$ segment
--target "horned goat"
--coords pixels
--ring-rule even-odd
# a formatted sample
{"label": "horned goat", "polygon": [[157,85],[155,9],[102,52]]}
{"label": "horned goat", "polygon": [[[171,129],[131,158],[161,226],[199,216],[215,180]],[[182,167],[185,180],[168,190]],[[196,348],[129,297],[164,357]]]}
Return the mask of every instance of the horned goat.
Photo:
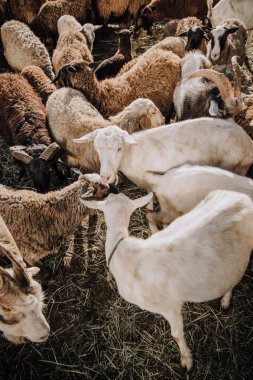
{"label": "horned goat", "polygon": [[16,344],[20,344],[28,342],[44,342],[48,338],[50,330],[49,326],[42,312],[43,304],[43,292],[39,283],[31,277],[38,273],[39,268],[35,267],[27,268],[24,262],[14,239],[1,216],[0,217],[0,254],[6,256],[12,264],[12,268],[6,268],[0,267],[0,330],[4,333],[4,337],[11,342]]}
{"label": "horned goat", "polygon": [[231,60],[233,56],[239,56],[239,63],[242,64],[244,63],[246,56],[246,49],[247,33],[245,25],[238,19],[229,19],[220,24],[215,28],[210,31],[210,40],[207,46],[207,56],[213,64],[218,65],[230,65]]}
{"label": "horned goat", "polygon": [[101,165],[100,174],[109,183],[114,183],[118,169],[137,185],[145,188],[150,191],[151,189],[147,176],[147,172],[165,172],[169,169],[175,167],[188,163],[214,166],[218,166],[242,175],[246,174],[253,162],[253,142],[240,126],[230,120],[206,118],[200,118],[198,119],[188,120],[136,133],[130,135],[116,126],[110,126],[100,130],[97,130],[73,141],[77,143],[83,143],[87,141],[94,141],[94,145],[99,157]]}
{"label": "horned goat", "polygon": [[105,254],[108,267],[116,281],[119,293],[127,301],[135,304],[145,310],[162,315],[170,323],[171,333],[179,348],[181,359],[181,366],[191,370],[193,362],[191,352],[185,340],[183,327],[182,307],[185,302],[200,302],[212,300],[221,297],[221,306],[225,309],[229,307],[233,289],[240,281],[245,271],[250,258],[253,245],[253,202],[247,195],[235,192],[219,190],[211,193],[189,213],[179,218],[163,231],[158,232],[145,240],[129,236],[128,227],[131,215],[136,208],[146,205],[152,199],[152,193],[139,199],[131,200],[124,194],[111,194],[106,200],[99,202],[81,201],[88,207],[98,209],[104,212],[107,229],[105,248]]}
{"label": "horned goat", "polygon": [[110,122],[104,119],[100,113],[90,104],[81,92],[70,88],[62,88],[53,93],[50,97],[47,104],[47,115],[50,131],[55,141],[59,144],[62,149],[61,159],[69,166],[78,167],[90,172],[99,172],[100,165],[98,157],[94,148],[93,144],[89,143],[82,145],[78,145],[73,142],[73,138],[79,138],[84,134],[95,130],[99,128],[103,128],[111,124],[116,124],[121,128],[131,133],[139,131],[142,129],[153,128],[164,124],[164,118],[153,102],[147,99],[137,99],[133,102],[121,112],[110,118]]}
{"label": "horned goat", "polygon": [[4,53],[7,60],[10,66],[16,71],[20,71],[29,65],[39,66],[52,81],[54,75],[52,67],[50,58],[47,50],[43,43],[35,35],[28,26],[23,23],[16,20],[12,20],[4,23],[1,28],[1,36],[4,49]]}
{"label": "horned goat", "polygon": [[50,178],[49,170],[55,156],[59,149],[58,145],[51,140],[46,124],[46,111],[41,99],[32,88],[25,78],[20,74],[8,73],[0,74],[0,106],[1,110],[0,121],[0,132],[5,142],[11,147],[10,152],[14,158],[22,162],[25,166],[32,174],[35,188],[41,192],[45,192],[49,190]]}
{"label": "horned goat", "polygon": [[138,64],[136,64],[129,70],[122,75],[99,82],[97,80],[95,74],[85,61],[74,61],[70,64],[63,66],[55,80],[63,78],[67,84],[76,89],[81,91],[87,98],[101,113],[105,117],[109,117],[114,115],[119,112],[137,98],[142,97],[152,100],[164,115],[171,113],[173,106],[173,92],[180,77],[181,65],[181,59],[172,52],[157,48],[158,49],[152,49],[143,56],[138,57]]}

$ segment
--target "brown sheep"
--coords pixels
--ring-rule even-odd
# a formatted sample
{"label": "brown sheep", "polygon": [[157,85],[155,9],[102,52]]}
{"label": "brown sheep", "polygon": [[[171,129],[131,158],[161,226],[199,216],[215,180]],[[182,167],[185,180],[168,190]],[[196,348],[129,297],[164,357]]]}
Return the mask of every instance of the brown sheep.
{"label": "brown sheep", "polygon": [[55,80],[62,78],[74,88],[82,92],[87,98],[101,113],[106,118],[114,115],[120,111],[134,100],[140,97],[147,98],[153,101],[160,111],[165,115],[170,114],[173,107],[173,93],[176,85],[180,79],[181,71],[181,59],[176,54],[161,48],[151,49],[142,56],[139,57],[137,61],[130,70],[119,76],[99,82],[97,80],[95,74],[85,61],[73,61],[71,64],[63,66]]}
{"label": "brown sheep", "polygon": [[49,34],[57,34],[57,22],[60,17],[66,14],[74,16],[79,23],[83,24],[87,21],[93,21],[95,17],[94,14],[93,0],[51,0],[43,4],[40,9],[37,16],[34,20],[32,24],[32,28],[40,35]]}
{"label": "brown sheep", "polygon": [[109,186],[96,174],[90,174],[88,175],[81,175],[77,181],[70,185],[60,190],[50,192],[46,194],[39,194],[30,190],[21,190],[13,189],[0,185],[0,213],[14,238],[19,248],[24,260],[30,264],[37,262],[42,258],[50,254],[56,254],[67,237],[74,233],[77,227],[80,226],[85,216],[90,214],[89,210],[79,201],[82,196],[91,196],[97,199],[101,199],[108,195],[109,191]]}
{"label": "brown sheep", "polygon": [[31,65],[26,67],[26,68],[22,70],[21,75],[26,79],[33,89],[41,99],[43,104],[45,106],[49,96],[53,93],[56,89],[55,85],[51,83],[50,79],[46,76],[42,69],[37,66],[31,66]]}
{"label": "brown sheep", "polygon": [[[144,8],[143,13],[143,21],[144,27],[150,34],[153,25],[153,21],[162,19],[166,17],[170,17],[172,19],[178,19],[195,16],[199,18],[207,17],[208,6],[207,8],[207,2],[204,0],[151,0],[149,4]],[[215,0],[214,2],[215,4],[220,0]]]}
{"label": "brown sheep", "polygon": [[18,1],[14,0],[10,0],[8,1],[9,5],[9,9],[11,17],[12,18],[19,21],[24,22],[29,25],[34,19],[38,13],[40,8],[47,0],[20,0]]}
{"label": "brown sheep", "polygon": [[11,153],[16,159],[27,165],[33,176],[34,184],[38,191],[43,192],[48,191],[50,180],[49,170],[50,168],[50,161],[55,155],[59,148],[57,144],[53,143],[46,125],[46,111],[41,99],[35,92],[25,78],[20,74],[6,73],[0,75],[0,106],[1,110],[0,121],[0,132],[7,145],[12,146]]}
{"label": "brown sheep", "polygon": [[95,71],[96,76],[98,80],[102,80],[108,78],[116,76],[124,64],[132,60],[131,46],[131,42],[130,37],[132,33],[128,29],[123,29],[118,33],[119,37],[119,44],[117,52],[111,57],[106,59],[99,64]]}
{"label": "brown sheep", "polygon": [[69,63],[74,60],[84,60],[90,63],[93,62],[93,57],[91,52],[88,47],[86,38],[81,32],[77,31],[69,31],[61,34],[57,43],[56,49],[54,51],[52,58],[52,62],[54,69],[57,74],[63,65]]}

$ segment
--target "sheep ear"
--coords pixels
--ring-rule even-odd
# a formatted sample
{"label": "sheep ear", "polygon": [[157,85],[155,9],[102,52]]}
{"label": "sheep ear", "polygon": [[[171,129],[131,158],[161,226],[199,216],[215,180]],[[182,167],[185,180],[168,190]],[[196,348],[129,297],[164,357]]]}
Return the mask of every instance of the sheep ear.
{"label": "sheep ear", "polygon": [[188,33],[186,32],[184,32],[178,35],[180,37],[187,37]]}
{"label": "sheep ear", "polygon": [[104,25],[94,25],[94,29],[97,30],[101,29],[103,26]]}
{"label": "sheep ear", "polygon": [[239,28],[240,27],[235,26],[237,27],[231,27],[230,29],[226,29],[226,30],[228,34],[232,34],[236,32]]}
{"label": "sheep ear", "polygon": [[27,268],[27,271],[29,275],[31,278],[34,277],[38,272],[39,274],[40,268],[38,267],[29,267],[31,268]]}
{"label": "sheep ear", "polygon": [[83,136],[78,139],[73,139],[73,142],[78,143],[84,143],[88,141],[94,141],[97,135],[102,129],[98,129],[94,131],[87,134]]}
{"label": "sheep ear", "polygon": [[98,209],[103,211],[104,209],[105,204],[106,206],[106,199],[101,201],[90,201],[84,200],[80,198],[81,203],[85,205],[87,207],[93,209]]}
{"label": "sheep ear", "polygon": [[145,196],[142,197],[137,199],[131,200],[132,206],[133,206],[133,210],[137,209],[138,208],[144,207],[146,205],[151,201],[153,197],[153,193],[151,192]]}
{"label": "sheep ear", "polygon": [[132,136],[127,133],[124,135],[124,141],[128,144],[137,144],[137,142]]}

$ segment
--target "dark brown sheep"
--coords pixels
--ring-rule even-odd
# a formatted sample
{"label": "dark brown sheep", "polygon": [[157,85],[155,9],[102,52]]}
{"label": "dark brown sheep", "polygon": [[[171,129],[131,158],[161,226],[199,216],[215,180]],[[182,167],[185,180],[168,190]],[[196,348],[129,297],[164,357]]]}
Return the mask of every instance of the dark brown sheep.
{"label": "dark brown sheep", "polygon": [[118,33],[119,37],[119,44],[117,52],[111,57],[101,62],[98,66],[95,71],[96,76],[98,80],[102,80],[108,78],[116,76],[125,63],[129,62],[132,58],[131,47],[131,42],[130,37],[132,33],[128,29],[123,29]]}
{"label": "dark brown sheep", "polygon": [[46,113],[44,105],[39,97],[21,74],[6,73],[0,75],[0,107],[1,111],[0,118],[0,132],[4,140],[11,148],[11,153],[13,157],[25,164],[33,176],[34,185],[39,192],[46,192],[49,188],[50,178],[49,174],[50,160],[60,148],[57,144],[53,143],[46,125]]}
{"label": "dark brown sheep", "polygon": [[[179,19],[192,16],[195,16],[199,18],[203,18],[207,16],[207,10],[208,12],[207,4],[205,0],[151,0],[149,4],[144,8],[143,13],[143,25],[146,30],[151,34],[153,24],[154,20],[159,20],[168,17],[172,19]],[[218,0],[214,0],[214,5],[220,1]]]}

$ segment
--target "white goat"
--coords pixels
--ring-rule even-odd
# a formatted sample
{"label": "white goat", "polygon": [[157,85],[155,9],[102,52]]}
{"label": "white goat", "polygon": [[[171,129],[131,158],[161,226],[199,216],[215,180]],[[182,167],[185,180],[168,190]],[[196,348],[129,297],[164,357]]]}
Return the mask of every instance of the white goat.
{"label": "white goat", "polygon": [[130,135],[116,126],[110,126],[89,133],[79,139],[75,139],[74,142],[81,143],[88,141],[94,141],[95,148],[98,153],[101,164],[100,175],[110,183],[114,183],[118,169],[132,181],[139,186],[152,190],[152,188],[149,183],[147,174],[149,171],[158,172],[166,172],[168,169],[188,163],[214,166],[218,166],[235,172],[239,174],[245,175],[253,161],[253,143],[251,139],[241,127],[231,120],[205,118],[189,120],[178,123],[167,125],[153,129],[147,130]]}
{"label": "white goat", "polygon": [[185,341],[183,329],[182,307],[185,302],[202,302],[222,297],[221,304],[224,309],[229,306],[233,288],[240,280],[243,275],[248,263],[253,245],[253,203],[247,195],[228,191],[217,191],[211,193],[197,206],[189,213],[179,218],[166,229],[155,234],[146,240],[129,237],[128,232],[128,227],[131,214],[137,208],[145,205],[152,199],[152,194],[132,201],[125,194],[109,195],[105,201],[81,201],[88,207],[99,209],[104,212],[107,229],[105,252],[107,264],[116,281],[120,295],[126,300],[137,305],[143,309],[160,314],[166,318],[170,325],[172,335],[178,344],[181,356],[181,365],[189,370],[193,367],[191,353]]}
{"label": "white goat", "polygon": [[202,200],[206,197],[209,192],[216,190],[229,190],[247,194],[253,201],[253,181],[249,178],[240,176],[231,172],[215,167],[191,165],[185,165],[169,170],[163,175],[152,173],[147,174],[152,191],[156,194],[160,205],[160,212],[148,214],[149,225],[153,233],[157,231],[157,223],[169,224],[178,217],[190,211]]}
{"label": "white goat", "polygon": [[253,13],[252,0],[220,0],[218,4],[216,4],[214,8],[212,8],[213,0],[207,0],[208,10],[208,16],[211,20],[214,25],[216,26],[222,22],[230,18],[237,18],[241,20],[246,26],[248,30],[253,28]]}

